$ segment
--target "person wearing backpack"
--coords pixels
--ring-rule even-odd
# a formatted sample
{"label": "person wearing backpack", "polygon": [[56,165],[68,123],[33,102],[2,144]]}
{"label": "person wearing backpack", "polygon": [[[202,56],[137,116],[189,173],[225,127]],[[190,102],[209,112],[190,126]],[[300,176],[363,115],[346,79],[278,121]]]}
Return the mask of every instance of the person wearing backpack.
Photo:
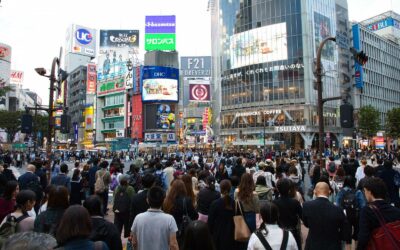
{"label": "person wearing backpack", "polygon": [[156,170],[154,173],[155,179],[156,177],[155,184],[155,185],[160,187],[164,189],[164,191],[167,191],[168,189],[166,182],[166,174],[162,169],[162,164],[160,163],[155,164]]}
{"label": "person wearing backpack", "polygon": [[[364,197],[361,190],[357,190],[355,187],[355,179],[349,175],[344,178],[343,187],[337,195],[335,204],[340,207],[344,211],[348,221],[351,226],[352,234],[352,239],[357,240],[358,233],[359,229],[359,215],[360,211],[366,204]],[[351,245],[352,241],[348,240],[345,244]]]}
{"label": "person wearing backpack", "polygon": [[[397,248],[393,245],[391,240],[385,232],[390,231],[393,236],[397,239],[399,239],[400,233],[399,229],[400,225],[400,209],[392,206],[385,200],[387,192],[387,188],[384,181],[379,178],[373,177],[365,181],[363,188],[366,200],[368,201],[369,205],[360,210],[360,217],[357,250],[372,249],[372,246],[380,246],[377,249],[399,249],[398,241],[394,240],[397,244]],[[382,237],[373,237],[379,234],[384,236]],[[385,229],[381,225],[385,225]],[[371,248],[367,247],[371,246]]]}
{"label": "person wearing backpack", "polygon": [[109,165],[107,161],[103,161],[99,165],[101,169],[96,172],[95,177],[96,175],[96,180],[94,186],[94,190],[97,195],[102,198],[103,202],[103,211],[104,215],[107,215],[107,213],[109,186],[111,182],[111,176],[110,174],[107,170],[108,165]]}
{"label": "person wearing backpack", "polygon": [[114,223],[118,230],[121,235],[122,231],[122,228],[124,228],[124,236],[125,238],[129,237],[130,233],[130,227],[129,223],[130,219],[130,208],[132,199],[135,193],[134,188],[128,185],[129,175],[122,175],[120,181],[120,185],[115,190],[113,196],[114,197],[113,204],[114,219]]}
{"label": "person wearing backpack", "polygon": [[20,232],[32,231],[34,227],[34,219],[28,215],[28,211],[32,210],[35,204],[36,200],[36,196],[34,192],[30,190],[24,190],[19,192],[16,198],[16,210],[12,213],[6,216],[0,225],[0,248],[6,239],[13,234]]}
{"label": "person wearing backpack", "polygon": [[260,210],[260,214],[262,218],[262,223],[258,230],[255,231],[250,237],[247,249],[250,250],[263,249],[270,250],[274,249],[296,250],[298,249],[296,241],[291,232],[282,229],[278,226],[279,214],[279,210],[276,204],[270,202],[266,202],[261,206]]}
{"label": "person wearing backpack", "polygon": [[131,164],[130,166],[130,170],[126,173],[129,175],[129,179],[128,184],[132,187],[133,187],[136,193],[143,188],[142,187],[142,177],[139,172],[140,170],[141,169],[134,164]]}

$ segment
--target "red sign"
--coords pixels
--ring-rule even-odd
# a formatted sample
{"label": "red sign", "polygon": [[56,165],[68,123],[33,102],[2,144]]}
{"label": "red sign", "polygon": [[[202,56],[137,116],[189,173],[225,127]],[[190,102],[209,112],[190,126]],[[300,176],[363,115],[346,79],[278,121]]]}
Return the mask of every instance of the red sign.
{"label": "red sign", "polygon": [[11,47],[5,46],[7,45],[1,45],[0,43],[0,57],[1,59],[9,62],[11,58]]}
{"label": "red sign", "polygon": [[143,108],[142,103],[142,99],[141,94],[137,94],[132,96],[132,122],[131,126],[132,130],[131,137],[134,139],[138,139],[139,141],[143,141],[143,125],[142,112]]}
{"label": "red sign", "polygon": [[210,101],[210,85],[208,84],[190,84],[189,95],[189,100],[192,101]]}
{"label": "red sign", "polygon": [[24,73],[21,71],[11,70],[10,78],[10,82],[14,84],[22,84],[24,77]]}
{"label": "red sign", "polygon": [[96,65],[91,63],[87,65],[87,94],[95,94],[96,92],[96,86],[97,78]]}

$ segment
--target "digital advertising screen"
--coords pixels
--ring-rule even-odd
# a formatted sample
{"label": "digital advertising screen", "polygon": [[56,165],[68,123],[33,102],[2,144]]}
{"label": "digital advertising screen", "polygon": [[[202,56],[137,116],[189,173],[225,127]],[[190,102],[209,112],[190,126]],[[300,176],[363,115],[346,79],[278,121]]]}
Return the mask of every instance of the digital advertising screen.
{"label": "digital advertising screen", "polygon": [[286,22],[283,22],[262,27],[239,33],[232,36],[230,40],[230,56],[232,68],[236,68],[254,64],[269,62],[288,59],[287,38]]}
{"label": "digital advertising screen", "polygon": [[175,68],[155,66],[144,66],[142,70],[142,98],[143,102],[179,102],[178,88],[179,70]]}
{"label": "digital advertising screen", "polygon": [[[331,21],[330,18],[317,12],[314,12],[314,28],[315,36],[314,34],[315,44],[315,51],[318,51],[318,48],[321,42],[327,37],[333,36],[332,35]],[[326,43],[323,50],[322,51],[322,59],[328,60],[330,61],[334,61],[334,57],[335,45],[334,43]]]}
{"label": "digital advertising screen", "polygon": [[156,113],[157,121],[157,128],[160,129],[175,129],[175,114],[174,107],[166,104],[159,104],[157,108],[157,115]]}

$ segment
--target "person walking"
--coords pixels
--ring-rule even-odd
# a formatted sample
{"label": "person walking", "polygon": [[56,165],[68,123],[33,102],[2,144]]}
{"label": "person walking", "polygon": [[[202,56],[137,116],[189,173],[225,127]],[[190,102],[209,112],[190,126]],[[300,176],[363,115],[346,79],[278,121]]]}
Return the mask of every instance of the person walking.
{"label": "person walking", "polygon": [[0,199],[0,222],[9,214],[13,212],[16,204],[16,197],[19,193],[19,189],[18,182],[14,181],[8,181],[5,187],[5,189],[4,193]]}
{"label": "person walking", "polygon": [[212,176],[208,176],[206,179],[206,188],[201,189],[198,194],[197,197],[197,210],[199,214],[199,220],[201,220],[205,222],[207,222],[209,210],[211,203],[215,200],[221,197],[219,192],[215,190],[215,178]]}
{"label": "person walking", "polygon": [[400,209],[392,206],[385,200],[387,192],[387,188],[384,181],[379,178],[373,177],[368,179],[364,183],[363,188],[366,200],[370,204],[361,209],[360,213],[360,217],[358,239],[357,250],[362,250],[366,249],[370,241],[372,241],[371,243],[376,247],[384,249],[383,246],[379,246],[374,245],[373,239],[373,231],[381,226],[380,220],[378,219],[378,215],[382,217],[385,223],[398,222],[400,221]]}
{"label": "person walking", "polygon": [[147,174],[143,176],[142,181],[142,185],[143,189],[133,196],[130,209],[130,214],[129,225],[133,225],[132,224],[135,218],[138,214],[146,212],[149,208],[149,205],[147,201],[147,195],[148,191],[155,183],[155,176],[152,174]]}
{"label": "person walking", "polygon": [[278,225],[282,228],[286,230],[291,232],[296,242],[299,249],[301,249],[301,228],[300,219],[302,216],[302,209],[301,205],[299,201],[295,199],[290,197],[291,195],[290,193],[292,184],[290,179],[284,178],[277,181],[277,187],[279,194],[279,198],[272,202],[278,207],[279,213]]}
{"label": "person walking", "polygon": [[399,187],[395,185],[394,178],[397,172],[393,168],[393,162],[389,160],[385,160],[383,165],[384,167],[382,171],[380,173],[378,177],[382,179],[386,185],[389,196],[390,202],[396,206],[396,207],[400,207],[399,188]]}
{"label": "person walking", "polygon": [[150,188],[147,194],[147,199],[150,207],[147,211],[136,216],[131,228],[131,239],[134,249],[139,250],[179,250],[178,243],[176,237],[176,232],[179,231],[173,216],[165,213],[161,210],[165,197],[165,193],[161,187],[156,186],[151,188]]}
{"label": "person walking", "polygon": [[111,182],[111,176],[109,172],[107,170],[108,165],[109,165],[107,161],[104,161],[100,163],[100,170],[97,171],[95,175],[96,176],[95,189],[95,193],[101,197],[103,201],[103,214],[107,216],[108,206],[108,202],[109,186]]}
{"label": "person walking", "polygon": [[185,229],[186,231],[184,217],[188,217],[192,220],[196,220],[199,216],[193,206],[191,199],[187,194],[185,185],[182,180],[176,179],[171,184],[170,190],[169,190],[164,202],[163,207],[163,211],[166,213],[171,214],[174,218],[176,222],[178,229],[177,238],[179,246],[183,246],[182,245],[184,238]]}
{"label": "person walking", "polygon": [[287,231],[283,229],[278,226],[278,221],[280,216],[278,207],[273,203],[269,202],[265,202],[260,209],[260,213],[263,221],[259,229],[251,235],[247,249],[250,250],[268,249],[277,250],[283,249],[288,250],[293,250],[302,249],[297,247],[296,241],[291,232]]}
{"label": "person walking", "polygon": [[88,175],[89,185],[90,193],[91,195],[95,194],[95,190],[94,190],[96,179],[96,174],[98,170],[100,170],[99,166],[98,168],[99,159],[97,158],[96,157],[93,161],[93,163],[92,167],[90,167]]}
{"label": "person walking", "polygon": [[130,224],[129,226],[130,211],[129,211],[132,199],[135,192],[134,188],[128,184],[129,176],[127,175],[122,175],[120,179],[120,185],[116,187],[113,196],[114,197],[113,201],[114,223],[118,230],[121,235],[123,228],[124,230],[124,237],[127,238],[130,236]]}
{"label": "person walking", "polygon": [[52,185],[61,186],[63,186],[67,188],[70,193],[71,191],[71,180],[69,176],[67,176],[68,172],[68,167],[64,162],[60,167],[60,173],[56,176],[51,179],[51,181]]}
{"label": "person walking", "polygon": [[91,217],[92,229],[91,233],[89,237],[92,241],[104,241],[107,245],[110,250],[122,250],[121,234],[118,230],[114,224],[104,219],[102,213],[102,200],[96,195],[91,195],[84,201],[83,205],[88,211]]}
{"label": "person walking", "polygon": [[230,197],[231,183],[229,180],[223,180],[220,184],[221,194],[221,198],[213,201],[211,205],[209,210],[208,221],[208,226],[210,230],[214,244],[217,250],[230,250],[234,249],[235,240],[234,239],[234,228],[235,226],[233,221],[234,213],[234,200]]}
{"label": "person walking", "polygon": [[216,250],[213,243],[212,237],[209,230],[207,223],[197,220],[189,223],[188,227],[185,234],[185,239],[183,245],[182,250]]}
{"label": "person walking", "polygon": [[352,239],[348,229],[348,224],[344,212],[338,207],[332,204],[328,199],[330,193],[330,189],[328,184],[324,182],[318,182],[314,190],[316,198],[315,200],[306,202],[303,205],[303,212],[302,216],[304,225],[310,229],[306,240],[305,249],[308,250],[318,250],[322,249],[329,250],[342,250],[342,240],[347,240]]}
{"label": "person walking", "polygon": [[81,205],[84,196],[82,183],[82,179],[80,176],[80,170],[76,168],[77,169],[74,169],[72,178],[70,182],[71,190],[69,200],[70,205]]}
{"label": "person walking", "polygon": [[78,250],[82,249],[89,250],[109,250],[109,249],[105,242],[101,241],[92,242],[89,238],[92,230],[92,226],[90,216],[87,210],[83,207],[79,205],[73,205],[66,210],[61,219],[60,224],[57,231],[56,237],[59,247],[55,250]]}

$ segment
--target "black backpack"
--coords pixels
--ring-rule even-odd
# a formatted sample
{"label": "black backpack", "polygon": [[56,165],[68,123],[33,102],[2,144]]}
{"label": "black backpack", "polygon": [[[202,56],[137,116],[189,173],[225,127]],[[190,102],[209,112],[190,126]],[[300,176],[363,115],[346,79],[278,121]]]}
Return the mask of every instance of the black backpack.
{"label": "black backpack", "polygon": [[118,213],[122,213],[129,212],[130,206],[130,198],[127,192],[127,188],[125,187],[119,187],[116,192],[114,199],[113,211],[115,212],[118,210],[117,214]]}
{"label": "black backpack", "polygon": [[0,249],[4,243],[7,239],[9,237],[17,232],[17,227],[19,222],[30,216],[27,214],[25,214],[17,218],[13,216],[11,214],[6,217],[6,221],[1,225],[0,230]]}
{"label": "black backpack", "polygon": [[356,195],[356,191],[352,189],[350,190],[344,190],[344,193],[342,198],[340,202],[340,206],[346,211],[346,214],[349,220],[352,221],[356,219],[358,213],[358,209]]}

